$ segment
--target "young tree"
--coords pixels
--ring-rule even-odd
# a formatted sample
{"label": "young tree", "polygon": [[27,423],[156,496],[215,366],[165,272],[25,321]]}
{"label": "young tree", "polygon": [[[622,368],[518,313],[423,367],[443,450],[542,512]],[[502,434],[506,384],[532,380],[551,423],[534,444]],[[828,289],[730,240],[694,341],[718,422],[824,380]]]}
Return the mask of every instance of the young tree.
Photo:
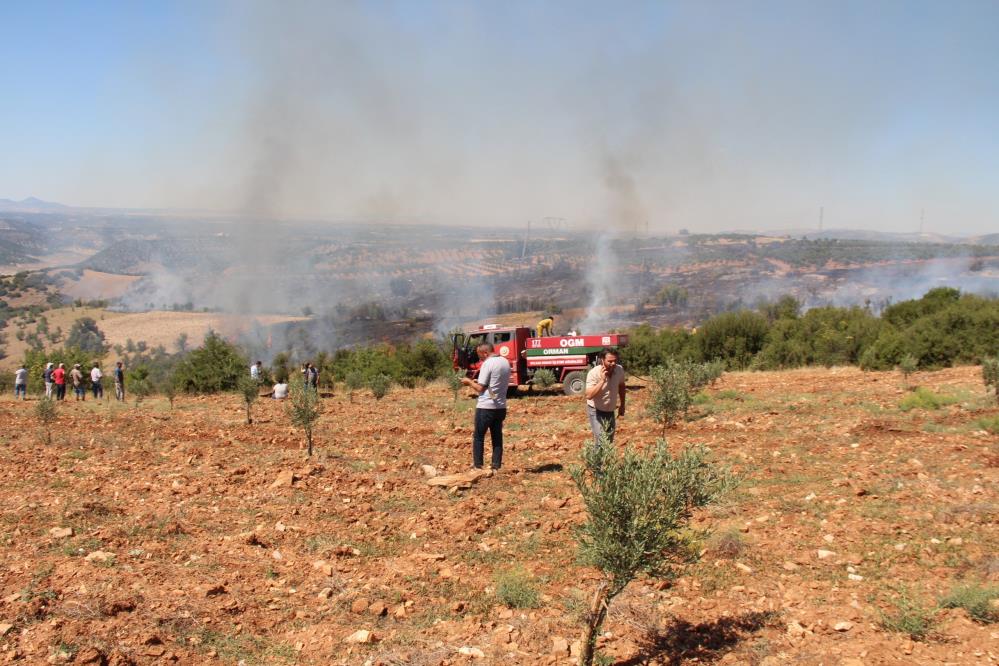
{"label": "young tree", "polygon": [[57,412],[54,399],[43,397],[37,403],[35,409],[35,415],[40,424],[45,435],[47,444],[51,444],[51,435],[50,428],[51,424],[55,422],[57,416]]}
{"label": "young tree", "polygon": [[909,376],[918,369],[918,360],[913,354],[906,354],[899,360],[898,369],[903,377],[903,386],[908,387]]}
{"label": "young tree", "polygon": [[160,391],[167,399],[171,410],[173,409],[175,400],[177,395],[177,388],[174,379],[171,374],[171,376],[164,377],[159,386]]}
{"label": "young tree", "polygon": [[982,373],[984,382],[986,387],[986,392],[991,387],[995,393],[998,401],[999,399],[999,357],[983,358],[982,367]]}
{"label": "young tree", "polygon": [[542,390],[548,389],[556,383],[556,377],[553,371],[547,368],[543,368],[536,370],[532,377],[533,381],[532,384]]}
{"label": "young tree", "polygon": [[455,372],[451,372],[445,375],[445,379],[448,387],[451,391],[453,395],[453,402],[457,404],[458,396],[462,386],[462,380],[465,375],[462,371],[456,371]]}
{"label": "young tree", "polygon": [[301,382],[295,382],[290,385],[290,397],[286,409],[290,419],[293,425],[302,429],[306,437],[308,457],[313,455],[313,435],[315,426],[323,410],[322,404],[317,392],[306,388]]}
{"label": "young tree", "polygon": [[695,363],[685,360],[671,360],[664,365],[654,367],[650,374],[650,396],[647,408],[648,415],[661,424],[663,438],[668,427],[674,425],[680,417],[686,414],[693,400],[693,395],[710,381],[719,368],[715,365]]}
{"label": "young tree", "polygon": [[79,349],[92,354],[102,355],[107,352],[107,347],[104,334],[100,331],[95,320],[89,317],[84,317],[76,320],[72,325],[66,340],[66,346]]}
{"label": "young tree", "polygon": [[388,375],[382,374],[371,376],[368,383],[374,397],[379,400],[387,395],[391,386],[391,379]]}
{"label": "young tree", "polygon": [[683,532],[694,508],[708,505],[732,484],[727,473],[708,463],[703,448],[687,449],[674,459],[661,439],[654,448],[643,455],[629,445],[620,450],[608,445],[598,446],[588,441],[583,456],[584,465],[572,468],[572,477],[583,498],[588,515],[578,534],[581,561],[597,568],[601,576],[584,620],[580,665],[589,666],[593,663],[596,639],[605,620],[610,602],[640,573],[667,578],[675,573],[674,566],[694,559],[695,555]]}
{"label": "young tree", "polygon": [[352,404],[354,390],[355,391],[363,387],[365,383],[364,377],[362,373],[358,371],[351,371],[346,374],[345,379],[345,383],[347,390],[349,400]]}
{"label": "young tree", "polygon": [[251,408],[253,404],[259,396],[259,383],[247,374],[239,379],[238,384],[238,393],[242,396],[246,413],[246,424],[252,424]]}

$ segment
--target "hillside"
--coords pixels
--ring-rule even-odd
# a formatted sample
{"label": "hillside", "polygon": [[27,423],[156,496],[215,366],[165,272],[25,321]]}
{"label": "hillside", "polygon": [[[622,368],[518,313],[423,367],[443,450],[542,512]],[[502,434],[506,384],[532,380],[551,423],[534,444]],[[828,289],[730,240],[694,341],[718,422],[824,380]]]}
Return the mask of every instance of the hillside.
{"label": "hillside", "polygon": [[[576,563],[573,530],[586,514],[568,473],[588,432],[580,402],[557,394],[510,401],[505,466],[499,475],[451,492],[428,485],[421,464],[448,473],[469,467],[471,400],[454,403],[445,387],[432,386],[410,391],[397,389],[380,403],[366,394],[329,396],[317,435],[318,455],[308,461],[281,405],[261,399],[250,427],[235,396],[179,399],[173,411],[159,398],[138,406],[92,401],[63,403],[46,445],[33,415],[35,401],[0,400],[3,421],[0,498],[0,656],[24,663],[150,664],[165,661],[205,664],[463,664],[474,660],[487,664],[569,664],[579,611],[594,587],[594,572]],[[995,399],[985,397],[976,367],[915,374],[912,381],[957,401],[942,409],[902,411],[898,404],[907,394],[897,374],[840,369],[727,374],[699,400],[692,420],[669,433],[670,448],[702,443],[743,480],[725,502],[695,516],[695,527],[714,533],[702,540],[702,557],[673,582],[637,580],[614,603],[599,645],[609,664],[988,664],[999,654],[996,626],[976,623],[961,609],[937,610],[920,641],[898,632],[897,614],[909,606],[930,609],[957,584],[988,583],[999,579],[999,442],[979,421],[999,417]],[[650,444],[657,428],[642,414],[648,393],[635,383],[618,443]],[[520,578],[523,602],[537,590],[537,607],[509,608],[497,596],[497,585]],[[373,643],[346,642],[358,630],[373,631]]]}

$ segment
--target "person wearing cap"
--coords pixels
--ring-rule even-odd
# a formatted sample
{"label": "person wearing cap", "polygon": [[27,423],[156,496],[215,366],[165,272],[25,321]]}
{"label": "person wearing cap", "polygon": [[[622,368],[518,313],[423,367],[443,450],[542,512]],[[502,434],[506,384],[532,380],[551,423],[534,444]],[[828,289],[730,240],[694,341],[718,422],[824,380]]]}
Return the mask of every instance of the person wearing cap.
{"label": "person wearing cap", "polygon": [[43,372],[43,379],[45,390],[45,397],[49,399],[53,398],[53,390],[54,384],[52,376],[54,363],[48,362]]}
{"label": "person wearing cap", "polygon": [[75,400],[80,401],[85,399],[85,390],[83,384],[83,375],[81,369],[81,365],[77,362],[73,367],[70,373],[70,377],[73,387]]}

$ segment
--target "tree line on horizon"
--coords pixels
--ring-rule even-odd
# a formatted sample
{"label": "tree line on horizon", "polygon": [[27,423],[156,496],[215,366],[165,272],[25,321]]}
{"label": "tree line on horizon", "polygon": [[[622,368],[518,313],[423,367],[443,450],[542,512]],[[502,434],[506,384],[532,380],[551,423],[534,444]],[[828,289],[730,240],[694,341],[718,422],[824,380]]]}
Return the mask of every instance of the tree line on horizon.
{"label": "tree line on horizon", "polygon": [[[675,361],[722,364],[726,370],[776,370],[810,366],[857,366],[869,370],[886,370],[914,362],[918,370],[979,363],[999,353],[999,298],[962,293],[954,288],[942,287],[929,290],[923,297],[889,305],[877,316],[869,308],[826,306],[803,310],[801,302],[788,295],[754,308],[716,314],[695,329],[639,327],[629,329],[629,344],[620,351],[623,365],[633,374],[644,375],[653,368]],[[263,382],[296,379],[303,362],[312,362],[319,370],[321,388],[332,388],[335,382],[359,387],[368,385],[375,378],[389,378],[393,384],[411,388],[451,373],[450,340],[441,337],[398,344],[385,343],[319,352],[307,359],[287,350],[274,355],[263,371]],[[236,390],[254,359],[249,347],[209,331],[199,348],[189,348],[185,335],[172,354],[161,346],[150,348],[141,343],[115,348],[116,356],[125,363],[128,381],[148,382],[152,391],[162,392],[167,385],[176,392],[199,394]],[[24,360],[29,373],[29,391],[40,391],[42,370],[48,362],[87,366],[103,361],[111,351],[95,321],[86,317],[76,321],[60,349],[27,349]]]}

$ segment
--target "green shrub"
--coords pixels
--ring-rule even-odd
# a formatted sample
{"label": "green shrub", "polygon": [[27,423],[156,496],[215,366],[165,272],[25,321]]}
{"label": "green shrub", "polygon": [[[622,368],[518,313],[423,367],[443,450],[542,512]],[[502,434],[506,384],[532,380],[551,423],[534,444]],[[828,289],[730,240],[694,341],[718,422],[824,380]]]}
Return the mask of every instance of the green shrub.
{"label": "green shrub", "polygon": [[668,328],[657,330],[646,324],[644,324],[628,331],[629,344],[620,348],[620,359],[623,366],[628,368],[629,372],[641,375],[648,373],[655,366],[662,365],[672,358],[692,358],[696,352],[691,342],[692,338],[688,331],[678,328]]}
{"label": "green shrub", "polygon": [[543,390],[548,389],[558,381],[553,370],[546,368],[542,368],[535,371],[532,377],[533,381],[533,385]]}
{"label": "green shrub", "polygon": [[368,386],[376,400],[380,400],[387,395],[391,387],[392,380],[388,375],[380,374],[370,378],[368,382]]}
{"label": "green shrub", "polygon": [[246,415],[246,424],[252,424],[251,410],[253,403],[259,398],[259,383],[253,378],[248,375],[245,375],[239,378],[237,388],[244,404]]}
{"label": "green shrub", "polygon": [[313,454],[314,432],[315,426],[323,411],[323,406],[317,391],[306,388],[302,382],[292,382],[289,386],[289,399],[286,406],[286,410],[292,424],[302,429],[306,438],[307,454],[310,458]]}
{"label": "green shrub", "polygon": [[35,411],[35,415],[44,432],[47,444],[51,444],[51,432],[50,428],[57,418],[57,411],[54,400],[50,398],[44,397],[36,403]]}
{"label": "green shrub", "polygon": [[346,374],[345,381],[349,400],[352,402],[354,392],[365,385],[365,379],[363,373],[355,370]]}
{"label": "green shrub", "polygon": [[496,597],[501,603],[510,608],[537,608],[540,604],[540,593],[531,575],[519,566],[497,573],[494,579]]}
{"label": "green shrub", "polygon": [[240,378],[245,375],[249,366],[246,358],[237,346],[227,341],[211,330],[206,336],[203,344],[200,348],[190,351],[178,365],[174,374],[177,387],[186,393],[205,394],[236,390]]}
{"label": "green shrub", "polygon": [[759,313],[746,310],[735,312],[728,312],[717,315],[708,320],[699,328],[694,336],[694,341],[701,361],[723,361],[728,369],[744,369],[749,367],[754,357],[764,347],[769,329],[767,319]]}
{"label": "green shrub", "polygon": [[914,640],[920,640],[926,637],[932,629],[935,621],[935,609],[923,607],[914,601],[906,594],[902,592],[895,602],[895,610],[887,613],[879,611],[881,627],[889,631],[905,634]]}
{"label": "green shrub", "polygon": [[107,352],[107,346],[104,334],[99,329],[95,320],[89,317],[84,317],[76,320],[72,325],[66,340],[66,346],[79,349],[91,355],[102,356]]}
{"label": "green shrub", "polygon": [[909,377],[918,367],[918,359],[911,354],[905,354],[899,362],[898,369],[902,375],[904,384],[907,386]]}
{"label": "green shrub", "polygon": [[457,402],[460,391],[463,385],[462,380],[465,376],[465,373],[461,371],[455,371],[445,374],[445,380],[446,384],[453,395],[454,402]]}
{"label": "green shrub", "polygon": [[951,396],[940,395],[924,387],[918,387],[902,399],[899,404],[899,408],[903,411],[909,411],[913,409],[931,410],[935,410],[948,405],[954,404],[958,402],[958,398]]}
{"label": "green shrub", "polygon": [[675,424],[681,416],[686,414],[693,401],[695,393],[709,382],[713,371],[709,364],[696,363],[685,360],[673,360],[664,365],[653,368],[650,374],[650,395],[646,413],[662,426],[663,437],[667,428]]}
{"label": "green shrub", "polygon": [[980,623],[990,623],[999,622],[999,610],[992,605],[992,601],[999,598],[999,586],[985,586],[974,584],[957,586],[939,602],[942,608],[963,608],[971,618]]}
{"label": "green shrub", "polygon": [[572,468],[572,477],[583,498],[588,520],[579,528],[579,548],[581,561],[598,569],[601,577],[585,618],[583,647],[579,664],[592,665],[596,639],[607,613],[610,602],[641,573],[661,577],[674,575],[673,564],[693,560],[695,553],[684,530],[694,508],[704,506],[715,500],[731,483],[728,475],[706,462],[704,449],[687,449],[675,458],[671,455],[664,441],[660,440],[651,451],[642,454],[629,445],[622,448],[596,445],[589,440],[584,450],[583,465]]}
{"label": "green shrub", "polygon": [[977,420],[976,423],[980,428],[992,434],[999,434],[999,416],[995,416],[991,417],[983,417]]}
{"label": "green shrub", "polygon": [[987,392],[990,387],[996,395],[998,401],[999,399],[999,357],[989,357],[982,360],[982,374],[984,383],[986,387]]}

